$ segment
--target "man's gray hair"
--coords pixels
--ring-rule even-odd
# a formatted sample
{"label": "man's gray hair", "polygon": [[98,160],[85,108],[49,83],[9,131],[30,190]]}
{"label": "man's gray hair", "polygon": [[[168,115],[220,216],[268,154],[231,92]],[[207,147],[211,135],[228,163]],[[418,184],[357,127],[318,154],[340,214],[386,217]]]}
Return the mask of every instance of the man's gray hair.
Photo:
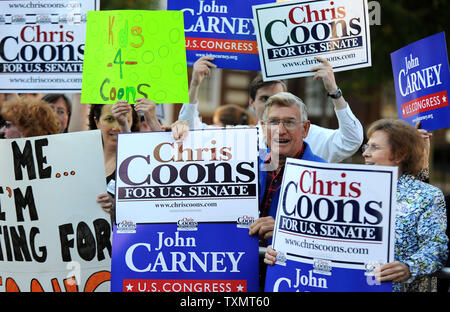
{"label": "man's gray hair", "polygon": [[268,98],[266,102],[263,114],[263,120],[265,121],[269,110],[273,105],[284,106],[297,106],[299,109],[301,118],[300,122],[304,122],[308,120],[308,118],[306,106],[302,100],[298,97],[288,92],[280,92]]}

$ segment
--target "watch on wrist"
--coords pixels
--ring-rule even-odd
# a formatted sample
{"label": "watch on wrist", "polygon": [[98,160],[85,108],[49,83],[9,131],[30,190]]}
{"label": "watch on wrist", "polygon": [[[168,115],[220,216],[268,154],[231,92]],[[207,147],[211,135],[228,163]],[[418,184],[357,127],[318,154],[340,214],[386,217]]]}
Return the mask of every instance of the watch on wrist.
{"label": "watch on wrist", "polygon": [[332,93],[327,93],[327,96],[332,97],[330,98],[336,99],[340,98],[342,96],[342,92],[340,88],[338,86],[338,90],[337,88],[336,92]]}

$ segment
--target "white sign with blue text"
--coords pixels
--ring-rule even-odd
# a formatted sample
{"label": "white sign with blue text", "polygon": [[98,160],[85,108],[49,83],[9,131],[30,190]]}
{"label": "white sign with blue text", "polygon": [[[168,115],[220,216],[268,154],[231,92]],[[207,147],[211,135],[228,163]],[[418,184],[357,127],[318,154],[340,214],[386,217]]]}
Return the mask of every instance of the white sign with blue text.
{"label": "white sign with blue text", "polygon": [[380,283],[375,279],[373,270],[379,265],[394,261],[394,235],[397,171],[396,167],[320,163],[293,159],[288,159],[282,184],[276,218],[273,242],[273,248],[278,252],[276,265],[268,267],[266,282],[266,291],[391,291],[391,283]]}
{"label": "white sign with blue text", "polygon": [[446,40],[444,31],[410,44],[392,53],[391,57],[394,79],[398,113],[399,117],[413,125],[421,121],[421,128],[430,131],[450,127],[450,108],[448,98],[448,93],[450,85],[450,73],[448,60]]}

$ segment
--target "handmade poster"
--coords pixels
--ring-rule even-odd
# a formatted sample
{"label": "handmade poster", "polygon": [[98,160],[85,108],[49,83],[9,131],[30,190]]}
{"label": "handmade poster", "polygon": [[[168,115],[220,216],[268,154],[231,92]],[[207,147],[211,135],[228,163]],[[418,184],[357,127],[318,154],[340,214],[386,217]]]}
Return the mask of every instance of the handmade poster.
{"label": "handmade poster", "polygon": [[332,1],[314,0],[300,0],[252,6],[253,10],[262,73],[264,81],[301,77],[313,75],[310,69],[321,64],[315,57],[322,57],[328,60],[333,67],[335,72],[371,66],[371,50],[367,0],[336,0]]}
{"label": "handmade poster", "polygon": [[442,32],[413,43],[392,53],[391,58],[394,77],[395,88],[399,118],[405,120],[413,125],[420,121],[422,128],[430,131],[450,127],[450,109],[448,99],[448,92],[450,85],[450,75],[445,34],[446,33]]}
{"label": "handmade poster", "polygon": [[30,93],[34,92],[57,93],[69,93],[80,92],[83,67],[83,55],[85,47],[86,16],[88,11],[99,10],[99,0],[78,0],[72,1],[58,0],[36,1],[14,0],[16,1],[0,1],[0,92],[7,93]]}
{"label": "handmade poster", "polygon": [[139,98],[147,98],[157,103],[188,103],[187,67],[184,43],[183,16],[181,12],[170,11],[117,10],[109,11],[89,12],[86,33],[86,45],[84,53],[82,92],[81,103],[112,104],[120,100],[125,100],[132,104]]}
{"label": "handmade poster", "polygon": [[254,0],[250,1],[228,0],[168,0],[167,5],[168,10],[178,10],[183,12],[184,18],[184,28],[186,40],[186,48],[187,62],[188,66],[192,66],[201,57],[206,55],[214,57],[213,63],[220,68],[258,71],[260,68],[255,29],[252,13],[252,5],[275,2],[275,0]]}
{"label": "handmade poster", "polygon": [[128,133],[118,135],[117,168],[117,177],[115,187],[116,209],[116,224],[122,224],[177,222],[186,217],[192,218],[197,222],[235,222],[242,216],[257,218],[258,195],[257,128],[234,128],[230,129],[191,131],[183,142],[175,142],[170,132]]}
{"label": "handmade poster", "polygon": [[110,291],[111,244],[111,230],[110,217],[96,202],[97,195],[105,193],[106,187],[100,130],[17,139],[0,139],[0,220],[0,292],[77,292]]}
{"label": "handmade poster", "polygon": [[113,247],[111,290],[129,292],[237,292],[258,291],[258,237],[249,235],[249,227],[258,216],[257,137],[257,128],[191,131],[183,142],[174,142],[172,133],[162,132],[120,134],[118,140],[117,177],[115,193],[116,199],[116,219],[113,237]]}
{"label": "handmade poster", "polygon": [[273,247],[277,252],[277,260],[274,266],[268,266],[266,278],[265,290],[270,292],[321,291],[331,292],[392,291],[392,282],[380,283],[374,278],[374,269],[384,263],[393,262],[394,253],[397,167],[391,167],[342,164],[325,164],[301,160],[289,159],[286,164],[280,195],[274,230]]}

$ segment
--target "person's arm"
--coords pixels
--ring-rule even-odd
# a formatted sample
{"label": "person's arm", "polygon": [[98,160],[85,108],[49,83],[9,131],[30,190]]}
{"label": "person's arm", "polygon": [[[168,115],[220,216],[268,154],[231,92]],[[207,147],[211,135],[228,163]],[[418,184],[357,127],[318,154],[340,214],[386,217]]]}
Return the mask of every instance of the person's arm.
{"label": "person's arm", "polygon": [[[309,143],[313,153],[329,162],[339,162],[352,155],[356,152],[361,145],[364,137],[363,128],[359,120],[355,116],[342,95],[337,98],[331,98],[339,125],[339,129],[327,129],[312,124],[308,135],[305,140]],[[336,94],[339,88],[336,83],[333,69],[330,63],[325,59],[317,57],[317,61],[321,61],[323,65],[312,68],[311,71],[315,73],[314,80],[321,79],[328,94]]]}
{"label": "person's arm", "polygon": [[102,193],[104,194],[99,194],[97,197],[97,203],[101,206],[102,210],[110,215],[111,223],[112,226],[114,224],[115,210],[115,204],[113,196],[108,193]]}
{"label": "person's arm", "polygon": [[198,100],[198,92],[201,84],[205,77],[209,77],[211,73],[211,68],[216,68],[217,66],[211,62],[215,58],[208,56],[203,56],[196,61],[193,66],[193,69],[191,81],[189,89],[189,104],[195,104]]}
{"label": "person's arm", "polygon": [[444,197],[441,191],[437,191],[434,195],[429,197],[430,199],[428,203],[423,203],[423,212],[420,216],[417,229],[418,240],[420,244],[419,250],[408,258],[405,262],[409,267],[413,279],[436,272],[443,267],[448,255],[448,238],[446,234],[447,222],[446,210]]}
{"label": "person's arm", "polygon": [[331,163],[340,162],[354,154],[362,144],[364,136],[363,128],[359,120],[354,115],[348,105],[344,110],[335,110],[336,116],[338,120],[338,129],[328,129],[312,124],[309,131],[305,141],[309,143],[313,153]]}
{"label": "person's arm", "polygon": [[189,88],[189,103],[183,104],[178,117],[178,120],[185,120],[188,124],[191,129],[205,128],[207,125],[201,122],[199,115],[198,108],[198,94],[200,86],[205,77],[210,76],[211,72],[211,68],[216,68],[217,66],[211,62],[214,58],[207,56],[203,56],[194,63],[191,81]]}
{"label": "person's arm", "polygon": [[186,121],[190,128],[193,129],[203,129],[207,127],[208,127],[208,125],[202,122],[199,116],[198,106],[198,102],[194,104],[186,103],[184,103],[179,113],[178,120]]}
{"label": "person's arm", "polygon": [[81,104],[80,100],[81,98],[81,93],[76,93],[73,98],[70,118],[68,128],[68,132],[75,132],[80,131],[89,130],[89,124],[88,120],[89,110],[89,104]]}

